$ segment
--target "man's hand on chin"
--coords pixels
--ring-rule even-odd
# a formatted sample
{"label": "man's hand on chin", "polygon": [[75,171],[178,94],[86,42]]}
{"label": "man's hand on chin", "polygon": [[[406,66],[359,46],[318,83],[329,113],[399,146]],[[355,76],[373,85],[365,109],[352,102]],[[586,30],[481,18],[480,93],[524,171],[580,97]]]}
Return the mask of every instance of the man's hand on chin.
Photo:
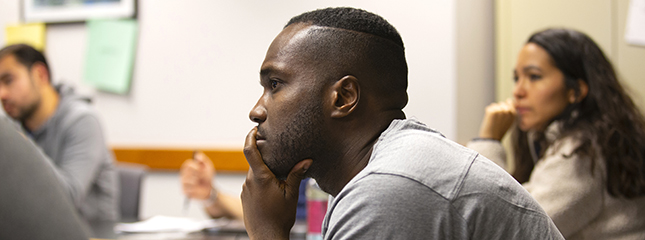
{"label": "man's hand on chin", "polygon": [[246,138],[244,149],[245,156],[250,166],[241,194],[245,226],[250,239],[288,239],[292,227],[295,221],[296,210],[299,192],[299,185],[306,171],[312,163],[311,159],[301,161],[295,165],[288,175],[286,180],[278,180],[262,160],[261,155],[257,148],[256,141],[257,128],[253,128],[249,133]]}

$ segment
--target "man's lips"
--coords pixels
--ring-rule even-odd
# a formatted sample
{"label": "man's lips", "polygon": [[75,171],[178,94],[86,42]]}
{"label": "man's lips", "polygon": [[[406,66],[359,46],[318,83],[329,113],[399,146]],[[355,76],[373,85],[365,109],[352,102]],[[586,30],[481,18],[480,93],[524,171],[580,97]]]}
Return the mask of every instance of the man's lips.
{"label": "man's lips", "polygon": [[13,105],[12,105],[9,103],[3,103],[3,108],[7,113],[12,111],[13,109]]}
{"label": "man's lips", "polygon": [[255,135],[256,140],[266,140],[260,132],[259,129],[256,133],[256,137]]}
{"label": "man's lips", "polygon": [[256,145],[259,147],[260,147],[266,142],[266,138],[263,137],[259,130],[258,130],[256,134],[256,138],[255,136],[256,141]]}

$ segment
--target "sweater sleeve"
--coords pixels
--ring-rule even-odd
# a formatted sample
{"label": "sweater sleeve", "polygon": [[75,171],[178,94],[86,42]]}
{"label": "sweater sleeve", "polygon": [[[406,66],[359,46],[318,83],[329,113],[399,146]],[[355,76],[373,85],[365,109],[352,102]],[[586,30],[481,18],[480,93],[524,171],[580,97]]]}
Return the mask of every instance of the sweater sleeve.
{"label": "sweater sleeve", "polygon": [[538,202],[552,219],[566,239],[576,233],[599,215],[604,199],[603,174],[601,162],[597,161],[592,172],[592,160],[571,154],[576,146],[572,140],[562,139],[560,145],[556,144],[547,149],[545,155],[535,166],[528,182],[522,184]]}
{"label": "sweater sleeve", "polygon": [[61,160],[57,165],[57,172],[62,180],[64,187],[70,195],[74,204],[78,208],[83,201],[91,186],[102,161],[103,151],[105,151],[105,145],[101,127],[97,118],[89,114],[81,116],[69,126],[65,133],[64,140],[64,148],[62,149]]}
{"label": "sweater sleeve", "polygon": [[500,141],[489,139],[476,139],[468,142],[467,147],[474,150],[478,152],[485,157],[491,160],[499,166],[508,172],[506,152]]}

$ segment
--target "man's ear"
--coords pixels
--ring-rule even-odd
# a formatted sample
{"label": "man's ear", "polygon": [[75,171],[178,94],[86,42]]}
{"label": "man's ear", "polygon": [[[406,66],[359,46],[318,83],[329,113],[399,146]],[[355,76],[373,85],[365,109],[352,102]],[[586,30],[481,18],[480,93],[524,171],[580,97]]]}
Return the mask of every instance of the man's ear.
{"label": "man's ear", "polygon": [[333,84],[331,93],[332,95],[331,100],[333,101],[332,105],[331,118],[340,118],[344,117],[348,115],[354,111],[359,101],[360,97],[360,87],[358,83],[358,79],[351,75],[347,75],[342,78]]}
{"label": "man's ear", "polygon": [[588,86],[586,82],[581,79],[578,79],[579,93],[579,95],[577,96],[575,95],[575,91],[571,90],[571,92],[569,95],[569,102],[573,104],[573,103],[577,103],[580,102],[587,96],[588,92]]}
{"label": "man's ear", "polygon": [[40,85],[44,84],[48,85],[51,83],[50,80],[50,76],[48,71],[44,64],[40,62],[35,62],[31,67],[30,73],[31,73],[32,78],[40,84]]}

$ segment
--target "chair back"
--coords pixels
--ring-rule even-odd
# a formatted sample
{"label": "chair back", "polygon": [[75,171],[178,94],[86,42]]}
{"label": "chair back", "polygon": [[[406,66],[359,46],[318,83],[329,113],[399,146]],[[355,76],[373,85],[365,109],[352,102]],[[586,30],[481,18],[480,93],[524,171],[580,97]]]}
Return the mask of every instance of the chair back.
{"label": "chair back", "polygon": [[120,185],[120,206],[121,222],[139,221],[139,210],[141,195],[142,183],[148,168],[144,165],[136,164],[124,164],[120,163],[115,166],[119,175]]}

